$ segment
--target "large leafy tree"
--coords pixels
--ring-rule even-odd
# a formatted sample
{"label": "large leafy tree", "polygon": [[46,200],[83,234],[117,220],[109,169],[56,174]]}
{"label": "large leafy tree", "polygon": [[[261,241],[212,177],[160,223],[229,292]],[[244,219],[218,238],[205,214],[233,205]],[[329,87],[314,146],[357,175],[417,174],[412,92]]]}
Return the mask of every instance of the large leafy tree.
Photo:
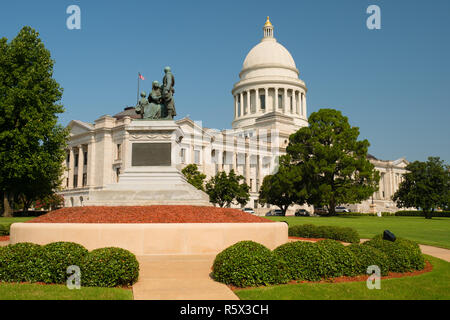
{"label": "large leafy tree", "polygon": [[63,106],[57,102],[62,98],[62,90],[58,83],[53,79],[53,62],[49,51],[45,48],[36,31],[29,27],[24,27],[9,44],[5,38],[0,39],[0,186],[3,196],[4,211],[5,215],[11,215],[11,201],[20,197],[26,198],[28,202],[52,193],[59,187],[63,169],[63,163],[65,156],[64,147],[67,140],[68,133],[62,126],[57,123],[59,114],[63,112]]}
{"label": "large leafy tree", "polygon": [[291,164],[291,159],[289,155],[281,156],[280,158],[278,170],[274,175],[269,175],[265,177],[261,186],[259,194],[259,203],[263,205],[267,203],[278,206],[282,211],[283,215],[286,215],[286,212],[290,206],[296,203],[299,204],[305,204],[307,197],[307,191],[305,181],[303,180],[300,167]]}
{"label": "large leafy tree", "polygon": [[404,180],[400,185],[398,191],[394,194],[393,199],[397,204],[398,207],[405,208],[414,207],[418,209],[422,209],[427,219],[431,219],[434,210],[439,207],[445,208],[448,205],[450,197],[450,167],[443,162],[439,157],[429,157],[427,162],[414,161],[405,168],[409,171],[404,176]]}
{"label": "large leafy tree", "polygon": [[188,182],[198,189],[204,191],[204,180],[206,179],[206,175],[202,173],[198,170],[198,166],[195,164],[189,164],[189,165],[185,167],[182,171],[183,174]]}
{"label": "large leafy tree", "polygon": [[240,183],[245,178],[241,175],[236,175],[234,171],[235,170],[231,170],[228,175],[225,171],[219,172],[206,183],[206,192],[209,196],[210,202],[221,207],[229,207],[232,203],[236,204],[245,205],[249,201],[250,197],[249,190],[249,186],[245,183]]}
{"label": "large leafy tree", "polygon": [[379,174],[368,159],[368,148],[370,144],[367,140],[358,141],[359,128],[350,126],[348,118],[342,115],[340,111],[332,109],[322,109],[310,115],[309,122],[309,127],[303,127],[290,137],[290,142],[287,148],[287,152],[291,157],[293,163],[301,168],[303,179],[307,184],[308,196],[307,202],[311,205],[327,207],[330,215],[335,215],[335,207],[342,204],[358,203],[369,198],[378,188]]}

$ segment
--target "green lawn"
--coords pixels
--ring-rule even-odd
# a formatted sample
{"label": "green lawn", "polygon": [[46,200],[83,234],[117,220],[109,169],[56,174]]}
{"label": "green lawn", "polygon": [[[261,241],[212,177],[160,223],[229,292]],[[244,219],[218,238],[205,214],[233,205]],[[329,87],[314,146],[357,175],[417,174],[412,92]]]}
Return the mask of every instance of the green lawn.
{"label": "green lawn", "polygon": [[16,217],[10,218],[0,217],[0,224],[7,224],[16,223],[25,222],[29,220],[33,219],[33,217],[24,217],[14,218]]}
{"label": "green lawn", "polygon": [[434,218],[430,220],[420,217],[374,217],[370,216],[364,217],[358,216],[356,217],[268,217],[272,220],[279,221],[287,221],[290,226],[301,224],[307,224],[337,226],[351,227],[357,230],[362,238],[371,238],[375,235],[382,234],[384,230],[389,230],[397,236],[415,241],[421,244],[430,245],[450,249],[450,218]]}
{"label": "green lawn", "polygon": [[446,300],[450,299],[450,263],[430,256],[426,255],[426,259],[432,263],[433,267],[433,271],[418,276],[381,280],[381,290],[369,290],[366,285],[366,282],[340,283],[311,283],[280,285],[254,289],[243,289],[235,292],[241,300],[421,300]]}
{"label": "green lawn", "polygon": [[112,288],[99,288],[83,287],[79,290],[70,290],[64,285],[50,285],[28,284],[12,284],[0,283],[0,300],[133,300],[132,289]]}

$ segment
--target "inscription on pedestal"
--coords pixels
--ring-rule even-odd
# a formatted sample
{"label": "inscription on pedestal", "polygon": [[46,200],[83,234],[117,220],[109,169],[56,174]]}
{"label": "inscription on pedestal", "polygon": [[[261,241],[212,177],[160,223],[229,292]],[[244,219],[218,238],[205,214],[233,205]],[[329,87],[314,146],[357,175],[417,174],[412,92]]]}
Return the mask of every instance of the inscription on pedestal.
{"label": "inscription on pedestal", "polygon": [[136,167],[143,166],[171,166],[171,143],[133,143],[132,146],[132,166]]}

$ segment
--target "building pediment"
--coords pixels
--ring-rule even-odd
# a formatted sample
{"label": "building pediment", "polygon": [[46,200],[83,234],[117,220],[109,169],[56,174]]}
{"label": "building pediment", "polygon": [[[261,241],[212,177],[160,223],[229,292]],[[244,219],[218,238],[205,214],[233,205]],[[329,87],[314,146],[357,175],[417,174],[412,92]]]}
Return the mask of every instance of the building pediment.
{"label": "building pediment", "polygon": [[88,133],[94,130],[94,126],[88,123],[83,122],[78,120],[72,120],[67,127],[70,131],[70,136],[75,136],[83,134]]}
{"label": "building pediment", "polygon": [[399,159],[398,159],[394,161],[393,160],[393,165],[399,167],[405,168],[409,163],[405,158],[401,158]]}

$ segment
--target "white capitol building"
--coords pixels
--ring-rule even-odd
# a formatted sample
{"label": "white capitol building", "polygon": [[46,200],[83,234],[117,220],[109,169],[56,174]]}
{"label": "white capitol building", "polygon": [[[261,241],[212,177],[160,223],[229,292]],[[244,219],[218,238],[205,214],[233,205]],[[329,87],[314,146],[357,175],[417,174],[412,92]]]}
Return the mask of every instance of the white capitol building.
{"label": "white capitol building", "polygon": [[[258,213],[266,213],[268,206],[262,209],[258,202],[258,191],[265,176],[273,173],[277,166],[277,157],[285,152],[289,136],[300,128],[308,125],[307,110],[307,88],[305,82],[299,78],[300,74],[295,62],[288,50],[275,39],[273,27],[268,18],[263,30],[263,39],[248,54],[244,61],[239,80],[232,89],[234,104],[230,109],[233,113],[232,129],[222,131],[206,128],[188,118],[175,121],[183,137],[177,141],[172,158],[179,170],[191,163],[197,164],[200,171],[206,174],[208,179],[220,171],[228,172],[232,169],[245,177],[246,183],[251,187],[251,198],[246,207],[256,208]],[[89,205],[90,195],[94,192],[118,184],[130,161],[131,153],[131,145],[137,138],[130,129],[134,120],[141,118],[131,107],[114,116],[102,116],[92,124],[76,120],[70,122],[71,135],[68,145],[63,193],[66,207]],[[372,200],[376,211],[397,211],[395,204],[390,200],[400,183],[408,163],[404,158],[393,161],[383,161],[370,156],[370,160],[381,174],[380,187],[371,199],[360,204],[350,206],[354,211],[369,212]]]}

